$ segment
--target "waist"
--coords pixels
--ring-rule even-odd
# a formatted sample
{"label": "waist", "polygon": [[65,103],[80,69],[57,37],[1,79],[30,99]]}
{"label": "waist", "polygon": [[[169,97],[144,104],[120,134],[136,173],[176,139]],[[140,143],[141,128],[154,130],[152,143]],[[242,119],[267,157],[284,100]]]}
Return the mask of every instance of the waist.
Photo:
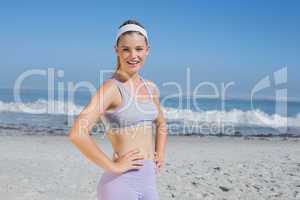
{"label": "waist", "polygon": [[143,126],[139,126],[139,127],[130,128],[126,129],[118,129],[118,131],[115,131],[111,130],[107,132],[107,136],[108,138],[111,142],[113,150],[113,152],[118,154],[118,156],[121,156],[134,149],[138,149],[140,150],[140,154],[144,156],[144,159],[150,160],[154,160],[153,139],[152,134],[153,132],[151,128]]}
{"label": "waist", "polygon": [[139,149],[139,155],[143,156],[143,159],[141,160],[153,161],[154,159],[154,152],[152,148],[140,147],[133,147],[135,148],[130,147],[132,148],[117,149],[119,150],[115,149],[112,151],[114,151],[113,155],[115,153],[120,157],[124,155],[128,152],[133,149]]}
{"label": "waist", "polygon": [[110,180],[114,180],[116,178],[122,178],[122,180],[126,181],[132,186],[136,186],[134,187],[140,186],[141,189],[153,184],[155,181],[156,176],[155,169],[155,162],[152,160],[144,160],[142,161],[143,165],[144,166],[139,169],[131,169],[124,172],[120,175],[121,174],[115,174],[109,171],[104,171],[100,181],[103,184],[110,182]]}
{"label": "waist", "polygon": [[[143,163],[143,167],[139,169],[132,169],[125,172],[122,174],[130,174],[131,177],[133,175],[132,172],[135,173],[137,174],[135,175],[145,174],[143,175],[149,174],[147,175],[153,176],[155,173],[155,162],[152,160],[144,159],[146,160],[140,161]],[[144,175],[143,179],[147,178]]]}

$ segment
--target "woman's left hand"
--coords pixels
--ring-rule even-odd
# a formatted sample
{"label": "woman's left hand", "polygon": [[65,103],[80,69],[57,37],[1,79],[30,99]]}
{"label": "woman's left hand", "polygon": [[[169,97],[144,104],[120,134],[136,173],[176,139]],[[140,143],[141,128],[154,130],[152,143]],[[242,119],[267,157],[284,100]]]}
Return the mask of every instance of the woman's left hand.
{"label": "woman's left hand", "polygon": [[156,152],[154,152],[154,159],[156,167],[156,174],[158,174],[161,170],[164,165],[164,159],[163,155],[161,155]]}

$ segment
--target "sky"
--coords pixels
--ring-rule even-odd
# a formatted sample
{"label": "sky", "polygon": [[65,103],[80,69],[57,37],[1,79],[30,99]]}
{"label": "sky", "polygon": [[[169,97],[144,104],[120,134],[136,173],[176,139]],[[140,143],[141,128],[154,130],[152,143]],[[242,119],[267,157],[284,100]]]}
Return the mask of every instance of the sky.
{"label": "sky", "polygon": [[[274,72],[287,66],[288,77],[287,83],[277,87],[287,88],[289,98],[300,99],[300,52],[300,1],[294,0],[281,1],[277,0],[253,0],[201,1],[197,0],[147,1],[143,0],[135,1],[31,1],[12,1],[0,1],[0,65],[1,71],[0,88],[13,88],[16,80],[26,70],[36,69],[45,70],[50,67],[64,72],[63,76],[54,80],[66,83],[70,82],[91,81],[97,88],[99,84],[100,70],[114,70],[116,62],[116,57],[113,47],[118,26],[128,19],[134,19],[143,24],[148,32],[150,47],[150,54],[141,72],[145,78],[153,80],[164,91],[175,89],[164,85],[168,81],[178,82],[183,88],[187,88],[187,73],[190,72],[191,88],[195,88],[200,82],[209,82],[215,84],[219,89],[223,83],[235,82],[228,91],[229,96],[244,97],[249,95],[251,90],[258,81],[267,76],[273,77]],[[35,88],[47,88],[47,78],[39,76],[34,76],[24,81],[24,87]],[[277,86],[273,84],[259,94],[263,96],[273,96]]]}

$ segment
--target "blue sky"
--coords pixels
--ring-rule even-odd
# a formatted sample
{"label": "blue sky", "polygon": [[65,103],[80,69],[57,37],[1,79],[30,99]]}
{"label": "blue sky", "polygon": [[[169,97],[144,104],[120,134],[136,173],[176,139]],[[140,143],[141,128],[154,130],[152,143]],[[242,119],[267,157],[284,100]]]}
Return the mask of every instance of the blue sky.
{"label": "blue sky", "polygon": [[[115,54],[113,48],[117,27],[124,21],[131,18],[140,21],[147,29],[150,40],[151,53],[142,71],[143,76],[154,81],[161,87],[163,82],[170,81],[176,81],[185,86],[185,75],[187,66],[191,69],[192,86],[204,81],[211,81],[219,86],[223,82],[235,81],[235,85],[230,90],[230,96],[248,96],[252,87],[262,78],[285,66],[288,66],[288,84],[281,87],[288,87],[288,93],[291,98],[300,98],[300,68],[300,1],[256,0],[246,1],[124,1],[13,1],[1,1],[0,12],[0,66],[2,70],[0,82],[0,88],[11,88],[19,75],[27,69],[45,69],[49,67],[64,70],[64,78],[59,81],[90,81],[97,85],[99,80],[99,71],[103,69],[114,69],[115,63]],[[26,81],[27,87],[38,88],[46,88],[46,82],[45,78],[35,78]],[[261,94],[267,96],[273,96],[272,88]]]}

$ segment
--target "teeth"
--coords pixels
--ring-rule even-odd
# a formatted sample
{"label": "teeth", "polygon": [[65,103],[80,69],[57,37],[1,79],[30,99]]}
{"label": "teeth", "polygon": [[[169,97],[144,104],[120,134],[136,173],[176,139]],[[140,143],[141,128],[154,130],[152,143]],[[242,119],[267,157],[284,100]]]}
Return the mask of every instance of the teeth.
{"label": "teeth", "polygon": [[139,62],[137,61],[133,62],[129,61],[127,62],[130,64],[137,64]]}

